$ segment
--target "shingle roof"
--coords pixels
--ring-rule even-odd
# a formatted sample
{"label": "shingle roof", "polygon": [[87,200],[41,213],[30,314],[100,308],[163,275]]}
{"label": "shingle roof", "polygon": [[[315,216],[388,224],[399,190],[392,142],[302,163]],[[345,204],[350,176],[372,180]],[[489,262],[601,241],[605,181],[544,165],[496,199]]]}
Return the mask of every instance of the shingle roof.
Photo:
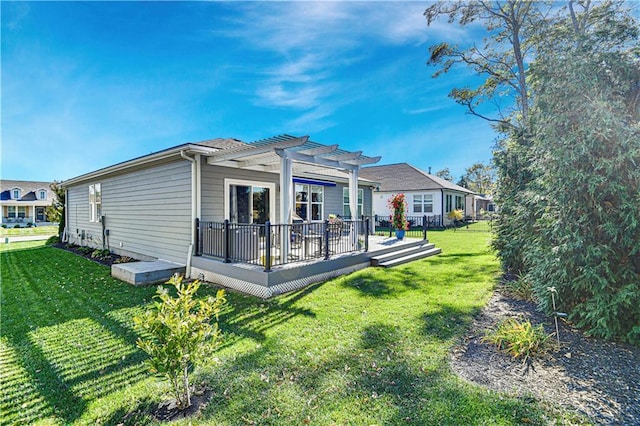
{"label": "shingle roof", "polygon": [[407,163],[396,164],[365,167],[360,170],[359,174],[363,177],[380,183],[379,190],[388,192],[397,191],[410,191],[447,189],[467,193],[474,193],[469,190],[437,176],[429,174]]}
{"label": "shingle roof", "polygon": [[21,196],[20,201],[37,201],[37,191],[43,189],[47,191],[47,196],[46,200],[51,201],[53,198],[53,192],[50,188],[51,182],[33,181],[9,180],[0,180],[0,200],[5,201],[11,200],[10,190],[17,188],[21,190]]}

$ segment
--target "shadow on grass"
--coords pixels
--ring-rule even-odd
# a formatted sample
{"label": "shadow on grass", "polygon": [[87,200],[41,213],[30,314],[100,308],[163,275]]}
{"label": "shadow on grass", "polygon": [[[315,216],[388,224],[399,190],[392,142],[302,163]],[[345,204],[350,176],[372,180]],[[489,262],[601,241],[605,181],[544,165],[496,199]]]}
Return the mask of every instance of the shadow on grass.
{"label": "shadow on grass", "polygon": [[295,307],[296,303],[313,292],[323,284],[318,283],[295,292],[272,299],[264,300],[250,296],[232,296],[228,305],[228,309],[223,312],[220,318],[220,327],[224,337],[219,349],[230,346],[240,339],[248,338],[260,343],[266,340],[266,331],[297,316],[315,317],[315,313],[311,309]]}
{"label": "shadow on grass", "polygon": [[530,406],[514,399],[492,396],[463,384],[449,372],[445,359],[428,357],[424,360],[410,355],[401,342],[406,337],[401,330],[381,323],[373,323],[362,328],[360,340],[335,353],[325,361],[313,362],[313,354],[300,354],[271,339],[255,351],[236,358],[231,363],[223,365],[210,376],[214,396],[202,420],[213,422],[235,419],[250,424],[350,423],[355,424],[482,424],[486,423],[519,424],[525,419],[543,418],[537,406]]}

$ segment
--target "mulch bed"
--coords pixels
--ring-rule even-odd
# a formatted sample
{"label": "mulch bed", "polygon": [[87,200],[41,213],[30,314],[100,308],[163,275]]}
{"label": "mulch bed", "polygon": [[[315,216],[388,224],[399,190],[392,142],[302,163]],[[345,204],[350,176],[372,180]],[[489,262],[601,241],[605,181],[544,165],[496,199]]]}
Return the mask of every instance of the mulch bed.
{"label": "mulch bed", "polygon": [[529,319],[534,324],[544,324],[547,333],[556,332],[553,319],[539,312],[533,303],[515,299],[499,288],[483,310],[476,318],[470,332],[451,354],[451,366],[460,377],[493,390],[504,392],[520,397],[541,400],[588,417],[590,421],[600,424],[611,425],[615,424],[640,425],[640,348],[634,346],[587,337],[580,331],[573,328],[568,324],[561,322],[559,332],[561,345],[524,363],[500,351],[490,344],[482,342],[485,330],[494,328],[502,320],[509,317]]}
{"label": "mulch bed", "polygon": [[102,264],[109,267],[114,264],[120,263],[124,263],[133,262],[137,260],[135,259],[124,256],[121,256],[110,252],[107,256],[92,257],[93,250],[88,250],[84,247],[74,245],[70,245],[65,243],[57,243],[52,246],[58,248],[77,254],[95,262]]}

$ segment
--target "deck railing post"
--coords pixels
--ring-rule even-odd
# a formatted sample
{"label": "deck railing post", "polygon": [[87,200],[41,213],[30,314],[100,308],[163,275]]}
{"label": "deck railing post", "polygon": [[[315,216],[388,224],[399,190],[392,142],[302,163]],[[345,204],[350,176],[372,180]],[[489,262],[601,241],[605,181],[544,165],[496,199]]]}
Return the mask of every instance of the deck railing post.
{"label": "deck railing post", "polygon": [[427,217],[425,214],[423,217],[423,240],[427,241]]}
{"label": "deck railing post", "polygon": [[368,252],[369,248],[369,235],[370,225],[370,221],[369,217],[366,217],[365,222],[365,244],[364,251],[367,252]]}
{"label": "deck railing post", "polygon": [[197,256],[201,256],[202,254],[201,237],[201,231],[200,222],[199,218],[195,218],[195,255]]}
{"label": "deck railing post", "polygon": [[330,234],[329,226],[329,221],[330,220],[326,219],[323,223],[324,243],[324,250],[325,260],[329,259],[329,240]]}
{"label": "deck railing post", "polygon": [[271,272],[271,226],[270,221],[265,221],[265,244],[264,265],[265,267],[264,272]]}
{"label": "deck railing post", "polygon": [[393,218],[391,214],[389,217],[389,237],[392,237],[393,222]]}
{"label": "deck railing post", "polygon": [[230,227],[229,220],[225,218],[224,222],[223,237],[223,251],[224,263],[230,263]]}

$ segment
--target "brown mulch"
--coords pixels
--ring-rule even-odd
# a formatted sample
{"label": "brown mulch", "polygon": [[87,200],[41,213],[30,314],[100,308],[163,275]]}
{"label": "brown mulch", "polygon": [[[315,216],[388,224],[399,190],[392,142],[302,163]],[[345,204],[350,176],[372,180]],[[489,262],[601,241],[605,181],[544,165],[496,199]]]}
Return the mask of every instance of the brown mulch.
{"label": "brown mulch", "polygon": [[506,392],[519,397],[533,397],[587,417],[596,424],[611,425],[640,425],[640,348],[634,346],[587,337],[580,331],[573,328],[568,323],[560,322],[559,336],[561,344],[559,348],[555,345],[547,352],[533,358],[526,364],[496,349],[492,344],[482,342],[485,330],[494,328],[503,319],[513,317],[529,319],[534,324],[543,324],[548,333],[556,332],[553,319],[539,312],[533,303],[515,299],[499,288],[475,320],[469,335],[454,350],[451,356],[452,368],[460,377],[493,390]]}

